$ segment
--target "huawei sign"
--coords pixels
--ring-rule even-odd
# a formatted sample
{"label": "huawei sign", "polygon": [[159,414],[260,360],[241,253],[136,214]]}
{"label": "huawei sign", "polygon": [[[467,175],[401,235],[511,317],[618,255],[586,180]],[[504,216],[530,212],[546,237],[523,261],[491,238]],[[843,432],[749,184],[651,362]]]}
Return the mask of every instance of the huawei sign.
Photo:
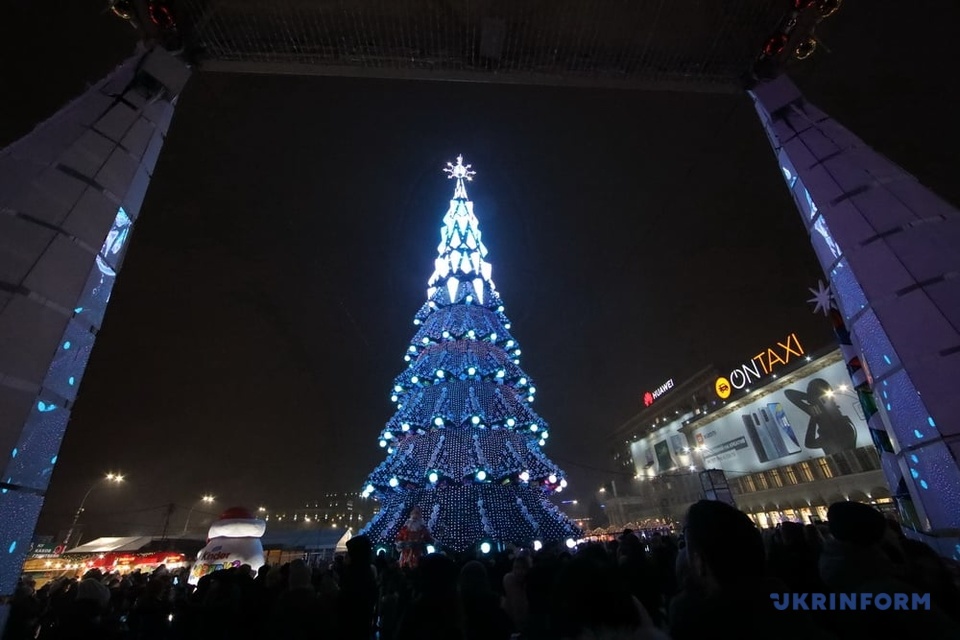
{"label": "huawei sign", "polygon": [[672,378],[653,391],[644,393],[643,398],[643,403],[645,407],[651,406],[655,400],[674,387],[674,382]]}

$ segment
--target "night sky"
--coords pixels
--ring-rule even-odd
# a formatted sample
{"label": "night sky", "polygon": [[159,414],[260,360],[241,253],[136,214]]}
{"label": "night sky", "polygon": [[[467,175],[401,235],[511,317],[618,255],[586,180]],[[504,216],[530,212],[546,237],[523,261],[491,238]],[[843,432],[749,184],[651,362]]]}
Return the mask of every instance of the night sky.
{"label": "night sky", "polygon": [[[546,453],[568,472],[573,498],[590,496],[612,467],[605,436],[638,411],[642,392],[711,364],[735,364],[794,331],[809,350],[831,344],[830,328],[804,301],[821,275],[752,106],[746,95],[711,95],[196,73],[181,98],[75,407],[37,533],[53,534],[65,527],[84,492],[102,472],[122,470],[130,481],[122,488],[102,488],[88,500],[88,534],[159,533],[165,503],[177,504],[170,526],[180,528],[187,509],[207,491],[217,496],[217,509],[235,504],[293,509],[328,492],[359,490],[365,476],[383,458],[376,437],[394,408],[388,399],[434,264],[440,224],[454,186],[440,170],[461,152],[479,173],[469,189],[494,269],[493,275],[523,352],[521,364],[538,385],[536,409],[553,427]],[[846,5],[821,31],[832,53],[820,53],[792,74],[812,100],[949,200],[959,202],[956,127],[946,127],[958,97],[952,72],[937,72],[951,55],[948,25],[956,23],[957,8],[933,25],[887,1]],[[14,8],[21,19],[46,41],[36,64],[6,74],[23,100],[0,105],[1,145],[23,134],[132,51],[134,31],[98,9],[71,7],[53,18],[24,2]],[[7,41],[0,60],[17,48]]]}

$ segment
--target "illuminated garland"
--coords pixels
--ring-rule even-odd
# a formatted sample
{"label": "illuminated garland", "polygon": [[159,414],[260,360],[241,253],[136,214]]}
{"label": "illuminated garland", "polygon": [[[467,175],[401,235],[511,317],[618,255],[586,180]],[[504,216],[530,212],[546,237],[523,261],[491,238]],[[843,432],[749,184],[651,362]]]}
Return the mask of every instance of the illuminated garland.
{"label": "illuminated garland", "polygon": [[430,515],[427,523],[438,546],[458,552],[481,544],[485,550],[498,543],[512,543],[530,547],[580,537],[580,531],[546,497],[567,487],[562,471],[541,451],[549,436],[549,425],[531,408],[537,391],[534,382],[520,367],[521,348],[510,332],[511,326],[492,278],[492,270],[465,184],[474,174],[460,159],[446,170],[456,182],[456,189],[443,223],[434,272],[428,283],[427,301],[413,319],[417,329],[404,355],[408,368],[394,379],[390,399],[397,409],[380,434],[379,443],[388,456],[369,476],[362,495],[379,499],[382,508],[363,530],[377,545],[390,545],[414,505]]}

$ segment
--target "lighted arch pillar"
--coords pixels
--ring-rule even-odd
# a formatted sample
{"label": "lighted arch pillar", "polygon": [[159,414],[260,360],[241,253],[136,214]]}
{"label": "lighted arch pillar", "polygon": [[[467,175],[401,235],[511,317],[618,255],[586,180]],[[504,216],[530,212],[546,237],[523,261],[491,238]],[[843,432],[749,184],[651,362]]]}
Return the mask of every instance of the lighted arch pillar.
{"label": "lighted arch pillar", "polygon": [[[0,456],[4,465],[0,483],[0,597],[12,594],[31,540],[85,366],[101,323],[127,239],[138,215],[179,94],[190,71],[172,55],[158,49],[137,55],[22,139],[0,151]],[[8,608],[0,606],[0,631],[4,626]]]}
{"label": "lighted arch pillar", "polygon": [[880,448],[883,467],[893,495],[901,494],[901,507],[915,506],[916,534],[945,554],[960,558],[960,472],[957,462],[960,451],[960,393],[956,392],[960,374],[960,254],[960,213],[806,100],[786,76],[755,86],[750,92],[820,262],[876,397],[879,421],[890,441],[886,453]]}

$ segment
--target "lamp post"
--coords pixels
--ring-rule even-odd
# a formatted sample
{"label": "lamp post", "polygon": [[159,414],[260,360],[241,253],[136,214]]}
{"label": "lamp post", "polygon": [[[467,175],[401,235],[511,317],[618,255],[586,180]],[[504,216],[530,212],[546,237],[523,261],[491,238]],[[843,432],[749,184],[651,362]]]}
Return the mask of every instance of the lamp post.
{"label": "lamp post", "polygon": [[184,525],[183,530],[181,535],[186,535],[188,531],[189,523],[193,512],[198,505],[202,503],[210,504],[214,502],[215,500],[214,496],[207,494],[193,504],[188,512],[188,514]]}
{"label": "lamp post", "polygon": [[[98,487],[102,482],[107,482],[119,484],[124,480],[124,476],[119,473],[109,473],[95,481],[88,489],[84,495],[77,510],[63,542],[64,546],[68,546],[75,530],[82,512],[83,512],[86,501],[94,489]],[[82,532],[77,540],[77,546],[79,546],[79,541],[82,536]]]}

